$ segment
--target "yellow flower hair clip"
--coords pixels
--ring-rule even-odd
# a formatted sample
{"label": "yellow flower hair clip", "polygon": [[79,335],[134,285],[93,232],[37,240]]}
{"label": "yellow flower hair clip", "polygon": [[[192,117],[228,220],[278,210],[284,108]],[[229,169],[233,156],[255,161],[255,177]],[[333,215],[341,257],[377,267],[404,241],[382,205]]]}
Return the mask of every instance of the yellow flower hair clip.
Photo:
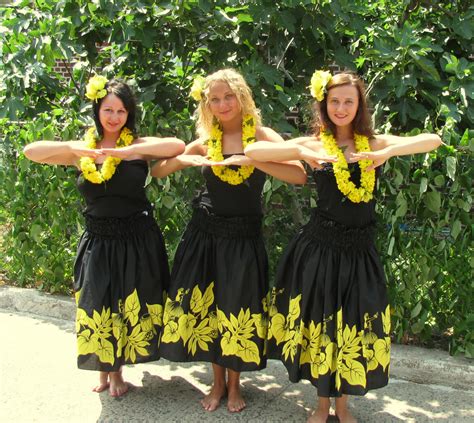
{"label": "yellow flower hair clip", "polygon": [[312,96],[318,101],[322,101],[327,90],[326,89],[327,84],[329,83],[332,77],[331,73],[328,71],[324,71],[318,70],[313,73],[311,80],[310,87]]}
{"label": "yellow flower hair clip", "polygon": [[205,78],[201,76],[197,76],[194,80],[190,93],[190,96],[196,101],[200,101],[202,98],[202,92],[204,88],[205,80]]}
{"label": "yellow flower hair clip", "polygon": [[86,97],[91,100],[96,101],[101,98],[105,97],[107,95],[107,91],[105,88],[106,83],[108,82],[107,78],[97,75],[95,76],[91,77],[86,87]]}

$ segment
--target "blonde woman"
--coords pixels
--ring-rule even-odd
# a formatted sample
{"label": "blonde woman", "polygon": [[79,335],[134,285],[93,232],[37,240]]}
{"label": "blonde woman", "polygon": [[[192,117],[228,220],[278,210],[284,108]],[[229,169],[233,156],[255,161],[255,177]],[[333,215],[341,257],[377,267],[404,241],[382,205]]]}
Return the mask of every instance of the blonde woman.
{"label": "blonde woman", "polygon": [[304,160],[314,168],[313,175],[318,195],[317,204],[307,225],[302,228],[288,246],[279,263],[275,287],[272,293],[269,334],[269,357],[281,360],[286,365],[291,382],[307,379],[317,388],[318,406],[309,417],[308,423],[326,423],[330,408],[330,397],[335,397],[335,411],[340,423],[352,423],[356,421],[348,407],[348,395],[364,395],[371,390],[387,385],[390,359],[390,310],[388,304],[384,271],[374,242],[375,230],[375,195],[376,168],[393,156],[427,152],[438,147],[442,140],[435,134],[422,134],[411,137],[374,134],[362,80],[353,73],[341,73],[333,76],[328,72],[316,71],[312,79],[312,92],[317,101],[313,136],[301,137],[277,146],[264,142],[255,143],[245,149],[247,155],[258,160],[280,161],[297,159]]}
{"label": "blonde woman", "polygon": [[306,182],[306,175],[300,163],[258,163],[244,156],[243,149],[258,139],[278,144],[284,140],[274,131],[261,125],[260,115],[254,103],[250,89],[242,76],[233,69],[222,69],[196,82],[192,94],[199,104],[196,112],[198,139],[188,145],[182,155],[159,162],[151,171],[154,176],[162,177],[189,166],[201,166],[206,185],[193,202],[193,216],[184,233],[175,256],[169,293],[164,312],[164,330],[160,347],[160,354],[169,360],[181,362],[203,361],[212,363],[214,380],[210,392],[201,402],[204,410],[213,411],[218,407],[222,398],[227,395],[227,407],[230,412],[239,412],[246,406],[240,388],[240,372],[263,369],[266,365],[267,306],[268,277],[267,272],[267,257],[261,232],[262,207],[261,194],[267,174],[291,183],[300,184]]}

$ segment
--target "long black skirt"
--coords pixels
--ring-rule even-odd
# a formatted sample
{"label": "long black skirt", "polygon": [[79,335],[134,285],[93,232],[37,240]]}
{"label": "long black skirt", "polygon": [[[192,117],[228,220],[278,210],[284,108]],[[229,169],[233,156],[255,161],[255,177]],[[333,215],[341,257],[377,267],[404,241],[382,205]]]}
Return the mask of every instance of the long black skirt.
{"label": "long black skirt", "polygon": [[159,360],[159,341],[162,330],[162,320],[165,291],[169,283],[169,271],[166,251],[161,232],[150,212],[143,212],[135,216],[124,218],[99,218],[86,215],[86,229],[79,242],[74,269],[74,285],[77,307],[76,326],[78,349],[78,367],[82,369],[105,371],[118,371],[121,365]]}
{"label": "long black skirt", "polygon": [[348,227],[314,214],[310,221],[290,243],[279,264],[276,284],[271,293],[268,354],[269,358],[280,359],[286,366],[291,382],[307,379],[317,388],[319,397],[338,397],[344,394],[363,395],[369,390],[385,386],[388,382],[390,355],[390,311],[387,300],[385,275],[374,242],[374,225],[359,228]]}
{"label": "long black skirt", "polygon": [[238,372],[262,369],[266,366],[268,271],[267,257],[261,233],[261,216],[241,217],[223,217],[210,214],[203,208],[196,208],[177,249],[172,271],[170,287],[163,318],[164,326],[160,349],[161,356],[170,360],[179,362],[200,361],[211,362]]}

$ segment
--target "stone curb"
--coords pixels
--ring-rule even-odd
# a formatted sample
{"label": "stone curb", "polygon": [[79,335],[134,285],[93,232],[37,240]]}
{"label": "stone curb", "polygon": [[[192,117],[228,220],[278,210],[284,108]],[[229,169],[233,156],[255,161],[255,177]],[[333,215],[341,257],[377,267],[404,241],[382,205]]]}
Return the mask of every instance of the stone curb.
{"label": "stone curb", "polygon": [[[404,345],[392,344],[392,349],[390,369],[390,376],[396,378],[422,384],[441,385],[471,391],[474,386],[474,361],[461,357],[451,357],[446,351]],[[32,289],[19,288],[7,286],[0,286],[0,309],[23,312],[70,321],[75,321],[75,303],[73,299],[68,297],[48,294]]]}

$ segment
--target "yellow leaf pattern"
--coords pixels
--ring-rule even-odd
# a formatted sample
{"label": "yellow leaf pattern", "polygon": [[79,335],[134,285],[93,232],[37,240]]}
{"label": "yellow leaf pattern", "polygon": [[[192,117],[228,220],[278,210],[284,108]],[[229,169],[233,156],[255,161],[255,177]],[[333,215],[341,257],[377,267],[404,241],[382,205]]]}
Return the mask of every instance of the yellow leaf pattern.
{"label": "yellow leaf pattern", "polygon": [[[117,358],[124,356],[126,360],[132,363],[136,362],[138,356],[146,357],[150,355],[148,349],[150,342],[159,332],[156,327],[161,327],[163,306],[159,304],[146,304],[149,313],[139,316],[141,308],[140,302],[136,289],[126,299],[124,304],[119,300],[118,313],[112,313],[111,309],[104,307],[100,310],[92,310],[92,317],[83,309],[78,306],[76,316],[76,325],[78,352],[79,355],[95,354],[100,362],[114,365]],[[76,292],[76,300],[79,305],[80,292]]]}
{"label": "yellow leaf pattern", "polygon": [[[256,337],[266,341],[268,320],[264,313],[251,313],[250,309],[241,308],[237,316],[231,313],[227,314],[215,305],[214,282],[210,282],[203,295],[198,285],[185,291],[182,287],[178,291],[175,299],[167,298],[164,310],[164,328],[161,343],[175,343],[181,341],[190,354],[195,355],[197,351],[209,351],[209,345],[220,338],[220,347],[224,356],[237,356],[245,362],[260,364],[261,359],[258,346],[252,339]],[[185,314],[182,305],[184,299],[190,292],[189,305],[189,312]],[[267,308],[268,298],[263,298],[262,303],[263,307]]]}
{"label": "yellow leaf pattern", "polygon": [[140,303],[136,289],[125,299],[125,308],[124,312],[125,316],[125,319],[129,320],[131,325],[134,326],[138,323],[138,317],[140,310]]}
{"label": "yellow leaf pattern", "polygon": [[[295,361],[298,351],[300,352],[299,359],[299,365],[309,365],[312,377],[316,379],[321,375],[330,374],[335,374],[336,389],[340,389],[343,380],[352,385],[359,385],[366,388],[367,380],[367,373],[380,368],[386,371],[390,361],[390,310],[388,305],[384,311],[370,315],[366,313],[364,317],[364,328],[358,331],[355,325],[351,326],[344,322],[342,308],[339,308],[335,314],[324,317],[322,322],[308,321],[303,321],[300,316],[301,312],[300,307],[301,294],[294,298],[290,298],[287,315],[280,313],[276,306],[276,296],[283,291],[271,292],[269,308],[272,312],[268,329],[268,339],[274,338],[277,345],[282,344],[281,349],[282,358],[286,361]],[[373,330],[373,325],[375,321],[383,330],[385,336],[380,339]],[[327,332],[327,325],[329,321],[334,321],[334,343]]]}

